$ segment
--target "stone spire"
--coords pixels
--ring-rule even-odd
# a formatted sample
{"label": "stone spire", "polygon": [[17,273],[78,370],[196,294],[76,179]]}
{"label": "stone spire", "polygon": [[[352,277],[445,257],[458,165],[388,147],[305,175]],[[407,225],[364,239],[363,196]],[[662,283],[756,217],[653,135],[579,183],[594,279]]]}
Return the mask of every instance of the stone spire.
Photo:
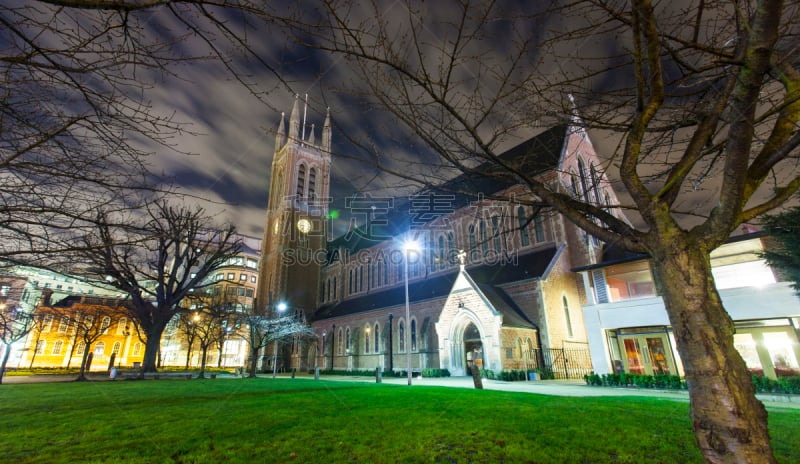
{"label": "stone spire", "polygon": [[290,141],[300,142],[299,135],[300,124],[298,107],[298,103],[299,95],[296,95],[294,103],[293,108],[290,114],[289,127],[289,131],[288,136]]}
{"label": "stone spire", "polygon": [[316,125],[312,124],[310,134],[307,141],[309,145],[313,145],[315,142],[315,126]]}
{"label": "stone spire", "polygon": [[331,127],[330,112],[330,108],[328,107],[326,116],[322,131],[322,145],[321,147],[324,152],[330,153],[331,149]]}
{"label": "stone spire", "polygon": [[286,132],[284,118],[285,120],[285,114],[283,111],[281,114],[281,118],[276,135],[275,146],[275,152],[278,152],[282,148],[286,141]]}

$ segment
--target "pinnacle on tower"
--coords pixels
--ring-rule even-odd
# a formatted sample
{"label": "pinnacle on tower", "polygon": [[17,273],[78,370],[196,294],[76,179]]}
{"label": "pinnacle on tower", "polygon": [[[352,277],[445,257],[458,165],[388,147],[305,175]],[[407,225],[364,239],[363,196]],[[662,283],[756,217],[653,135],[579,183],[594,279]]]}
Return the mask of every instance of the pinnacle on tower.
{"label": "pinnacle on tower", "polygon": [[316,125],[312,124],[310,134],[307,141],[309,145],[313,145],[315,142],[315,126]]}
{"label": "pinnacle on tower", "polygon": [[330,108],[328,107],[326,116],[322,131],[322,150],[327,153],[330,153],[331,149],[331,129]]}
{"label": "pinnacle on tower", "polygon": [[288,136],[290,141],[299,142],[299,136],[300,123],[299,116],[299,95],[296,95],[292,111],[290,112],[289,131]]}
{"label": "pinnacle on tower", "polygon": [[281,119],[276,134],[275,149],[276,153],[285,144],[286,140],[286,133],[284,120],[285,118],[285,114],[283,111],[281,114]]}

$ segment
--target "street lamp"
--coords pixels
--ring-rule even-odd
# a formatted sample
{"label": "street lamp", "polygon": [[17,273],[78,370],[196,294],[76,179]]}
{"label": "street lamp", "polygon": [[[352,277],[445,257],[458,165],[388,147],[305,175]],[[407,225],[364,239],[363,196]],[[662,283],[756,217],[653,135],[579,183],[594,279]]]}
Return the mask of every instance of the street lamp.
{"label": "street lamp", "polygon": [[404,254],[405,294],[405,307],[406,319],[405,342],[407,362],[407,376],[408,386],[412,385],[411,356],[410,323],[409,283],[408,267],[410,252],[418,252],[420,248],[418,243],[412,240],[408,240],[403,244]]}
{"label": "street lamp", "polygon": [[[278,337],[276,336],[274,345],[273,362],[273,378],[275,378],[277,373],[277,363],[278,341]],[[276,309],[280,314],[288,308],[285,302],[281,302],[276,305]]]}

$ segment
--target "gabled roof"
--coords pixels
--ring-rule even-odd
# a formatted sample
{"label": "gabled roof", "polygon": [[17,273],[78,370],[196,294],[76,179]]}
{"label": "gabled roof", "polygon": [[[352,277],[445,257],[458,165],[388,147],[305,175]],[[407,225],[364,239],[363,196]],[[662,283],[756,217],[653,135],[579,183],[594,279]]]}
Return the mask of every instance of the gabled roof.
{"label": "gabled roof", "polygon": [[[528,327],[535,326],[507,293],[496,285],[537,278],[541,277],[555,255],[556,248],[550,247],[545,249],[518,256],[515,263],[483,264],[467,270],[472,279],[497,310],[503,313],[507,325]],[[400,285],[323,306],[315,313],[314,320],[320,320],[382,309],[387,307],[403,305],[405,301],[405,287]],[[409,282],[409,299],[411,303],[445,297],[449,294],[460,271],[456,270],[443,275]]]}
{"label": "gabled roof", "polygon": [[[421,197],[432,196],[440,198],[448,198],[448,210],[454,211],[467,206],[478,198],[480,194],[487,195],[495,194],[519,183],[519,179],[504,168],[493,162],[487,161],[478,166],[471,172],[464,173],[437,186],[423,190],[414,195]],[[328,243],[329,258],[333,259],[330,250],[341,247],[348,249],[351,253],[374,246],[390,237],[397,236],[434,219],[423,220],[415,211],[414,202],[406,198],[396,198],[392,207],[385,216],[380,217],[367,227],[363,226]],[[551,128],[499,155],[501,160],[517,170],[534,176],[558,169],[569,126],[560,125]]]}

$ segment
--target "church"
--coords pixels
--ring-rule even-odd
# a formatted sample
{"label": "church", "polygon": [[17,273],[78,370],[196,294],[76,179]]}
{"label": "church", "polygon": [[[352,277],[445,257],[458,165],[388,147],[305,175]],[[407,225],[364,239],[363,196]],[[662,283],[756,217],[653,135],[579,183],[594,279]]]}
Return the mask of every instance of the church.
{"label": "church", "polygon": [[[474,170],[482,175],[463,174],[410,196],[390,198],[356,197],[346,205],[359,224],[340,237],[331,237],[330,197],[331,149],[331,113],[327,113],[320,140],[301,123],[299,103],[296,99],[287,126],[283,115],[277,129],[257,291],[264,312],[285,308],[307,321],[315,330],[316,340],[308,343],[297,341],[281,350],[281,364],[304,370],[407,370],[441,369],[453,375],[467,375],[474,365],[490,371],[535,369],[553,378],[581,377],[592,369],[581,307],[586,301],[582,279],[570,269],[594,265],[601,251],[601,243],[550,210],[531,206],[534,198],[522,184],[485,175],[494,168],[489,165]],[[581,128],[566,124],[549,128],[501,154],[501,159],[535,173],[555,188],[601,205],[619,204],[587,135]]]}

